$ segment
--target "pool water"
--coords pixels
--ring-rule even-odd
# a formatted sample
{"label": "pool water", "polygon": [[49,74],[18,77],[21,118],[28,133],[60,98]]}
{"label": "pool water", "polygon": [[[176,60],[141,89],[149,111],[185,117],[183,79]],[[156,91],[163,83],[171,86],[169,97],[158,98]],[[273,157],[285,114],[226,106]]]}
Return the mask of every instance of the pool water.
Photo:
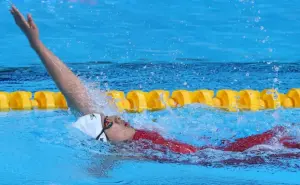
{"label": "pool water", "polygon": [[[137,89],[145,91],[160,89],[171,91],[178,89],[194,90],[207,88],[216,91],[222,89],[251,89],[262,90],[268,88],[275,88],[282,93],[286,93],[291,88],[299,86],[300,74],[300,64],[298,64],[297,10],[296,1],[283,1],[279,3],[247,1],[204,1],[176,2],[110,1],[98,2],[93,5],[87,2],[47,1],[38,2],[18,0],[14,3],[23,11],[32,13],[40,29],[42,39],[50,49],[65,61],[90,89],[119,90],[126,92]],[[135,145],[122,145],[115,147],[92,140],[75,129],[71,125],[76,119],[68,110],[35,110],[31,111],[13,111],[0,113],[0,161],[2,165],[0,172],[1,184],[237,184],[300,184],[300,158],[275,158],[273,154],[292,153],[299,156],[300,150],[283,148],[276,145],[270,145],[271,150],[262,152],[254,151],[239,153],[224,152],[216,150],[205,150],[192,155],[162,154],[158,152],[137,153],[134,149]],[[210,108],[203,105],[194,104],[182,108],[136,114],[122,114],[124,118],[130,121],[134,127],[160,131],[163,136],[199,146],[210,144],[218,145],[223,139],[234,139],[260,133],[279,125],[286,126],[290,134],[300,141],[299,109],[285,109],[231,113]],[[37,57],[29,47],[27,41],[14,24],[8,12],[8,2],[3,0],[0,12],[3,28],[0,32],[6,37],[1,38],[0,63],[1,91],[11,92],[18,90],[32,91],[45,90],[57,91],[56,87]],[[259,163],[241,163],[225,164],[219,161],[226,159],[250,159],[254,157],[262,159]],[[156,156],[158,160],[141,160],[135,156]],[[164,158],[172,159],[171,163],[159,160]]]}
{"label": "pool water", "polygon": [[[270,156],[275,154],[292,152],[299,155],[300,150],[293,150],[272,146],[272,151],[235,153],[212,150],[206,150],[193,155],[162,154],[158,152],[136,153],[134,145],[120,145],[116,151],[112,146],[99,143],[87,137],[71,126],[76,119],[69,111],[59,110],[35,110],[33,111],[13,111],[1,113],[0,137],[2,150],[0,159],[3,166],[1,170],[1,181],[9,184],[13,183],[32,184],[95,184],[99,183],[144,184],[172,184],[176,183],[189,184],[221,184],[225,183],[242,184],[299,184],[299,175],[300,167],[298,158],[275,158]],[[181,89],[196,90],[197,86],[214,89],[220,89],[225,86],[232,89],[240,87],[262,90],[269,83],[267,79],[271,68],[270,64],[249,64],[245,65],[233,64],[157,64],[120,64],[86,63],[85,67],[81,64],[69,64],[89,86],[92,81],[97,82],[90,88],[103,89],[119,89],[127,92],[133,89],[140,89],[146,91],[162,87],[168,90]],[[131,122],[134,127],[159,131],[166,137],[175,139],[198,146],[209,145],[218,145],[224,139],[234,139],[260,133],[279,125],[285,125],[291,134],[300,140],[300,125],[296,124],[300,118],[298,109],[287,109],[269,110],[257,112],[240,112],[234,113],[226,112],[195,104],[182,108],[172,109],[156,112],[145,112],[141,114],[124,114],[123,117]],[[34,66],[29,68],[2,68],[0,75],[2,86],[6,91],[13,91],[19,89],[26,89],[32,92],[45,89],[56,91],[56,88],[42,66]],[[280,90],[285,93],[289,86],[295,86],[299,77],[293,77],[290,64],[282,64],[280,75],[274,74],[273,78],[277,78],[280,83]],[[243,163],[225,164],[220,161],[227,159],[250,159],[254,157],[261,157],[264,161],[257,163],[249,164]],[[139,160],[129,156],[157,156],[157,161]],[[251,74],[252,78],[235,82],[230,78],[243,79],[245,69]],[[159,74],[167,74],[175,79],[161,79]],[[173,159],[170,163],[159,160],[164,158]],[[217,74],[209,66],[219,69]],[[131,76],[133,71],[139,71],[135,76]],[[146,79],[145,81],[131,80],[129,79]],[[298,64],[293,64],[294,68],[299,68]],[[255,75],[254,69],[258,71],[259,75]],[[153,70],[157,75],[152,76]],[[196,71],[202,71],[197,75]],[[192,84],[188,88],[186,84]],[[151,121],[157,118],[156,122]]]}
{"label": "pool water", "polygon": [[[41,38],[47,46],[65,61],[70,62],[102,61],[127,62],[161,61],[166,62],[182,61],[237,62],[277,61],[284,62],[294,62],[299,60],[300,32],[298,4],[297,0],[287,0],[276,2],[269,0],[264,1],[246,0],[194,0],[186,2],[177,0],[173,1],[142,1],[130,0],[126,1],[110,0],[103,1],[95,0],[96,4],[90,4],[90,0],[45,0],[41,1],[27,0],[11,0],[23,13],[31,13],[39,26]],[[0,11],[2,28],[0,32],[2,36],[1,41],[1,66],[27,66],[31,64],[39,64],[39,61],[29,47],[27,41],[14,24],[8,10],[10,0],[0,1],[1,5]],[[17,60],[12,62],[12,55]]]}

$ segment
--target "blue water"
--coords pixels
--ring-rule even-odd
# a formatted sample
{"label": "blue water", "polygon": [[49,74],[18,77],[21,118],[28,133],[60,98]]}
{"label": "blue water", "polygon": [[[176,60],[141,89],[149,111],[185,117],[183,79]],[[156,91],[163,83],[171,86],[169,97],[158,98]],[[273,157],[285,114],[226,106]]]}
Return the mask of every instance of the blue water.
{"label": "blue water", "polygon": [[[97,143],[70,126],[76,119],[70,112],[61,110],[33,111],[13,111],[0,113],[0,146],[3,150],[0,159],[4,167],[0,169],[1,181],[5,184],[94,184],[102,183],[123,184],[172,184],[176,183],[191,184],[299,184],[299,159],[277,158],[272,157],[273,154],[284,153],[291,153],[299,154],[300,150],[278,149],[273,145],[274,151],[234,153],[208,150],[192,155],[186,155],[162,154],[158,152],[136,153],[134,145],[124,145],[118,146],[123,152],[116,151],[113,146]],[[96,89],[119,89],[127,92],[133,89],[140,89],[146,91],[161,87],[171,91],[175,89],[184,88],[190,90],[200,88],[219,89],[225,87],[236,89],[244,87],[260,90],[269,86],[273,86],[281,92],[286,92],[289,87],[295,87],[300,78],[296,74],[300,66],[296,64],[281,64],[281,70],[277,73],[273,72],[270,64],[232,64],[224,68],[224,64],[192,64],[188,65],[178,64],[126,64],[90,63],[69,65],[87,84]],[[283,109],[266,111],[229,113],[194,104],[183,108],[137,114],[123,114],[124,118],[130,121],[134,127],[159,131],[165,137],[175,139],[198,146],[207,145],[218,145],[224,139],[235,139],[263,132],[278,125],[285,125],[291,134],[300,140],[300,128],[298,122],[300,115],[298,109]],[[45,89],[56,91],[54,84],[42,66],[33,66],[28,68],[2,68],[0,73],[1,87],[7,91],[22,90],[36,91]],[[250,159],[254,157],[260,157],[265,160],[256,164],[224,164],[220,161],[227,159]],[[172,163],[164,163],[160,160],[155,161],[137,160],[131,158],[136,155],[157,156],[161,158],[173,159]],[[218,69],[217,74],[210,66]],[[244,77],[246,73],[250,73],[249,78]],[[272,79],[277,79],[279,83],[274,83]],[[139,71],[134,76],[132,71]]]}
{"label": "blue water", "polygon": [[[42,1],[24,0],[11,0],[25,13],[31,13],[37,22],[41,32],[41,38],[46,44],[50,48],[66,62],[78,62],[100,60],[119,62],[163,61],[168,62],[181,61],[185,59],[198,62],[204,60],[211,62],[246,62],[269,61],[294,62],[299,60],[300,27],[298,1],[294,0],[284,0],[277,2],[269,0],[265,1],[245,0],[211,0],[199,1],[195,0],[186,2],[180,1],[139,1],[133,0],[125,1],[109,0],[103,1],[97,0],[95,5],[89,4],[90,0],[83,0],[72,3],[66,0],[46,0]],[[5,0],[1,3],[0,15],[2,28],[0,32],[2,36],[0,50],[1,61],[0,65],[7,66],[21,66],[40,63],[34,53],[28,48],[28,44],[14,24],[8,11],[9,2]],[[12,63],[12,57],[17,58]]]}
{"label": "blue water", "polygon": [[[294,87],[299,87],[300,71],[298,52],[299,39],[298,34],[299,12],[297,8],[298,1],[191,1],[187,2],[175,1],[154,2],[140,1],[97,1],[96,5],[83,2],[13,0],[22,12],[31,12],[39,27],[41,38],[49,48],[66,62],[81,79],[91,88],[110,90],[115,89],[127,92],[134,89],[149,91],[155,89],[165,89],[171,91],[177,89],[193,90],[206,88],[214,90],[225,89],[241,90],[247,88],[262,90],[266,88],[274,88],[283,93]],[[69,111],[57,110],[12,111],[0,113],[0,164],[0,178],[1,184],[300,184],[300,159],[272,158],[273,154],[293,152],[299,154],[299,150],[280,149],[264,152],[231,153],[212,150],[208,150],[192,155],[179,155],[169,154],[163,156],[155,151],[145,154],[176,159],[174,163],[165,163],[158,161],[135,160],[127,156],[139,155],[132,150],[133,145],[121,145],[122,152],[114,150],[113,146],[101,144],[88,138],[70,126],[76,119]],[[138,114],[123,114],[124,118],[128,119],[136,128],[156,129],[167,138],[172,138],[196,145],[217,144],[223,139],[234,139],[260,133],[278,125],[285,125],[291,134],[300,140],[299,109],[288,110],[282,109],[269,111],[228,113],[198,105],[191,105],[183,108]],[[0,90],[9,92],[17,90],[25,90],[29,91],[48,90],[57,91],[56,87],[34,52],[30,49],[27,41],[15,25],[8,11],[8,1],[2,1],[0,11],[2,28],[0,32],[3,36],[0,40]],[[259,164],[223,164],[219,162],[224,159],[248,159],[252,157],[260,157],[265,160]]]}

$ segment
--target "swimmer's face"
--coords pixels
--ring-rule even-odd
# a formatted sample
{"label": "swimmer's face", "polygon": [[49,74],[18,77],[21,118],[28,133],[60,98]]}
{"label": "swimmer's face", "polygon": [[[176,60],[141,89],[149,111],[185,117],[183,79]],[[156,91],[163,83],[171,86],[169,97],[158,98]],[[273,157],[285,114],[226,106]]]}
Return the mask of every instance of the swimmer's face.
{"label": "swimmer's face", "polygon": [[105,130],[105,133],[109,139],[109,140],[114,141],[123,141],[127,139],[126,130],[131,127],[130,126],[129,123],[128,123],[123,120],[118,116],[108,116],[106,120],[106,121],[111,122],[113,122],[112,126],[109,129]]}

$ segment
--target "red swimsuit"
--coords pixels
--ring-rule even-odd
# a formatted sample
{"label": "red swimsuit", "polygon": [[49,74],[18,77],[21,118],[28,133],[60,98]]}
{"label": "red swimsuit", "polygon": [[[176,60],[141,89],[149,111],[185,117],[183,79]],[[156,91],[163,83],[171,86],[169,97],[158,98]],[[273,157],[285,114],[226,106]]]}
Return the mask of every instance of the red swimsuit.
{"label": "red swimsuit", "polygon": [[[180,153],[184,154],[189,153],[193,153],[197,151],[197,148],[193,146],[179,142],[171,140],[164,139],[161,135],[155,132],[149,131],[140,130],[136,130],[136,132],[133,138],[133,140],[146,140],[150,141],[154,144],[160,145],[168,148],[172,151],[176,153]],[[151,144],[152,143],[144,143],[144,149],[148,148],[155,149]],[[165,149],[161,148],[159,150],[165,151]]]}
{"label": "red swimsuit", "polygon": [[[157,145],[163,147],[156,148],[148,142],[142,147],[147,150],[148,148],[155,149],[162,151],[166,151],[167,148],[173,152],[178,153],[185,154],[190,153],[194,153],[199,150],[206,148],[210,148],[217,149],[225,151],[242,152],[254,146],[268,143],[272,138],[276,137],[277,134],[285,131],[284,127],[276,127],[271,130],[267,131],[263,133],[239,139],[232,143],[228,143],[225,147],[204,147],[198,148],[194,146],[183,143],[177,141],[165,139],[159,134],[157,132],[141,130],[136,130],[133,140],[149,141]],[[300,149],[300,143],[293,141],[291,137],[280,137],[279,140],[284,147],[291,148],[296,148]]]}

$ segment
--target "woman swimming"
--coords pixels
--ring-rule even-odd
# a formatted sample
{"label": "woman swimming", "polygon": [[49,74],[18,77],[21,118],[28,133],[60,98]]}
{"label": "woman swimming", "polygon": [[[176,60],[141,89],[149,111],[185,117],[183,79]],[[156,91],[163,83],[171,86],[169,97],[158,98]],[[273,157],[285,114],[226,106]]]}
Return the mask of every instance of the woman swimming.
{"label": "woman swimming", "polygon": [[63,93],[67,100],[69,107],[73,110],[80,113],[80,117],[74,124],[75,127],[91,137],[104,142],[111,142],[134,141],[149,141],[153,144],[145,144],[144,149],[148,148],[153,149],[153,145],[161,145],[164,149],[183,154],[193,153],[206,148],[210,148],[235,152],[242,152],[255,146],[269,143],[272,139],[276,138],[284,147],[291,148],[300,148],[300,143],[296,142],[294,138],[286,136],[285,127],[277,127],[261,134],[251,136],[239,139],[231,143],[227,143],[223,146],[217,146],[197,147],[177,141],[166,139],[157,132],[136,129],[132,127],[118,116],[107,116],[100,112],[97,112],[95,108],[95,104],[90,96],[89,96],[86,88],[70,69],[56,56],[45,46],[39,38],[39,31],[31,15],[28,15],[26,20],[16,7],[12,6],[10,10],[15,20],[15,22],[26,36],[32,48],[40,58],[49,73],[62,93]]}

